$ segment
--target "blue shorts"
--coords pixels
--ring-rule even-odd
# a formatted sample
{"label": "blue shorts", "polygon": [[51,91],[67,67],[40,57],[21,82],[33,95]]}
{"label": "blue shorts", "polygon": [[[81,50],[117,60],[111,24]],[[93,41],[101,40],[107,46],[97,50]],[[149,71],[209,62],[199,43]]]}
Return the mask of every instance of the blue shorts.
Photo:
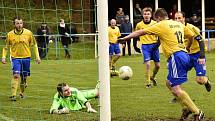
{"label": "blue shorts", "polygon": [[190,58],[190,68],[191,70],[194,66],[196,72],[196,76],[205,76],[206,74],[206,65],[202,65],[198,63],[199,55],[200,57],[199,53],[195,53],[193,54],[189,54]]}
{"label": "blue shorts", "polygon": [[25,77],[28,76],[30,76],[30,58],[12,58],[12,66],[13,74],[19,74]]}
{"label": "blue shorts", "polygon": [[116,54],[120,54],[122,52],[120,50],[119,43],[114,43],[116,44],[110,43],[109,46],[109,55],[113,55],[115,53]]}
{"label": "blue shorts", "polygon": [[172,87],[177,85],[181,85],[183,83],[187,81],[187,73],[189,69],[189,65],[190,59],[188,54],[183,51],[178,51],[171,55],[171,56],[168,60],[168,72],[169,70],[167,78],[170,82],[170,86]]}
{"label": "blue shorts", "polygon": [[142,50],[144,62],[146,62],[152,60],[155,62],[160,62],[160,58],[159,49],[158,48],[160,44],[158,43],[154,43],[152,44],[142,44],[142,49],[141,47]]}

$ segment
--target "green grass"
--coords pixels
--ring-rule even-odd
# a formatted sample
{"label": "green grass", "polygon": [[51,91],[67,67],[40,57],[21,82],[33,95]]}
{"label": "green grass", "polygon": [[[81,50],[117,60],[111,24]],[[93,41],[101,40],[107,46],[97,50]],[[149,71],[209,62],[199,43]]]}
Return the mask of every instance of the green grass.
{"label": "green grass", "polygon": [[[5,65],[0,64],[0,90],[0,120],[3,120],[2,116],[11,118],[17,121],[21,120],[48,121],[59,121],[63,120],[72,121],[86,121],[99,120],[99,113],[95,114],[86,113],[86,110],[82,110],[77,112],[72,112],[67,115],[53,115],[49,114],[49,109],[51,105],[53,96],[56,92],[56,84],[63,81],[69,83],[69,85],[82,89],[90,89],[95,87],[98,79],[98,67],[97,60],[91,59],[86,59],[82,60],[45,60],[39,65],[32,61],[31,65],[31,75],[28,88],[26,90],[26,99],[19,99],[15,102],[11,102],[8,97],[10,96],[10,86],[11,72],[9,63]],[[124,57],[119,60],[117,66],[118,67],[125,65],[129,66],[133,69],[134,75],[129,81],[122,80],[117,77],[110,79],[111,87],[111,113],[113,121],[155,121],[163,120],[168,121],[178,120],[181,114],[181,109],[178,103],[174,104],[168,103],[173,97],[165,85],[165,81],[167,73],[166,64],[166,59],[161,55],[161,68],[157,76],[158,80],[158,86],[147,90],[144,85],[145,81],[144,73],[145,67],[142,63],[142,57],[139,55],[135,56],[129,57]],[[189,81],[182,86],[187,91],[198,106],[200,108],[204,111],[207,119],[213,121],[215,120],[214,110],[215,100],[214,102],[215,93],[213,89],[209,94],[203,86],[198,85],[195,81],[195,73],[193,69],[189,74]],[[215,66],[214,63],[214,52],[207,54],[207,74],[213,83],[215,74],[214,71]],[[100,100],[96,99],[91,101],[93,107],[99,111],[98,104]]]}

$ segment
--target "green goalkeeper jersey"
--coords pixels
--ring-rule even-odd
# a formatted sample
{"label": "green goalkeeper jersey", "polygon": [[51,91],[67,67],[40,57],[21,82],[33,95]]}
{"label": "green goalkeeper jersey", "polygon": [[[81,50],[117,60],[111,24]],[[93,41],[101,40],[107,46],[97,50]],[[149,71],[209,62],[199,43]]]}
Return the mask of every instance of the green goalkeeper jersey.
{"label": "green goalkeeper jersey", "polygon": [[71,96],[65,98],[61,97],[58,93],[55,94],[53,102],[51,107],[50,112],[51,114],[53,111],[53,110],[62,108],[66,107],[71,110],[79,110],[83,108],[85,108],[85,104],[88,100],[85,96],[83,92],[78,90],[78,89],[72,87],[70,88],[71,92]]}

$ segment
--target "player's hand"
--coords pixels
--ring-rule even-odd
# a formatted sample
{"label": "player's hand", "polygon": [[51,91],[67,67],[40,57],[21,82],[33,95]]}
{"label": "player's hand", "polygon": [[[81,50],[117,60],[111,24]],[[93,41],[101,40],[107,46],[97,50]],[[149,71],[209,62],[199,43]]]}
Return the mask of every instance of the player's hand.
{"label": "player's hand", "polygon": [[68,114],[69,113],[69,109],[67,108],[62,108],[64,109],[60,109],[59,112],[61,114]]}
{"label": "player's hand", "polygon": [[6,61],[6,58],[2,58],[2,63],[4,64],[8,63]]}
{"label": "player's hand", "polygon": [[199,58],[198,61],[199,64],[204,65],[205,65],[205,58]]}
{"label": "player's hand", "polygon": [[67,33],[64,34],[68,37],[69,37],[69,34]]}
{"label": "player's hand", "polygon": [[96,110],[92,108],[88,108],[87,111],[87,112],[92,113],[97,113],[97,111]]}
{"label": "player's hand", "polygon": [[36,58],[36,63],[39,64],[41,63],[41,59],[39,57],[37,60]]}
{"label": "player's hand", "polygon": [[121,43],[121,44],[125,42],[126,41],[122,38],[118,38],[117,43]]}

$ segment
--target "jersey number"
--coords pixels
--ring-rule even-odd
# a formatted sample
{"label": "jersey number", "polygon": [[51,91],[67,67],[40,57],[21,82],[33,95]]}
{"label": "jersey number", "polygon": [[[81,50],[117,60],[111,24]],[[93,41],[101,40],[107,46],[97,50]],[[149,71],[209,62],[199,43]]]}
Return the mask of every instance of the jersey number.
{"label": "jersey number", "polygon": [[183,38],[182,40],[183,35],[182,37],[182,32],[180,31],[176,31],[175,34],[177,38],[178,42],[178,43],[183,44]]}

